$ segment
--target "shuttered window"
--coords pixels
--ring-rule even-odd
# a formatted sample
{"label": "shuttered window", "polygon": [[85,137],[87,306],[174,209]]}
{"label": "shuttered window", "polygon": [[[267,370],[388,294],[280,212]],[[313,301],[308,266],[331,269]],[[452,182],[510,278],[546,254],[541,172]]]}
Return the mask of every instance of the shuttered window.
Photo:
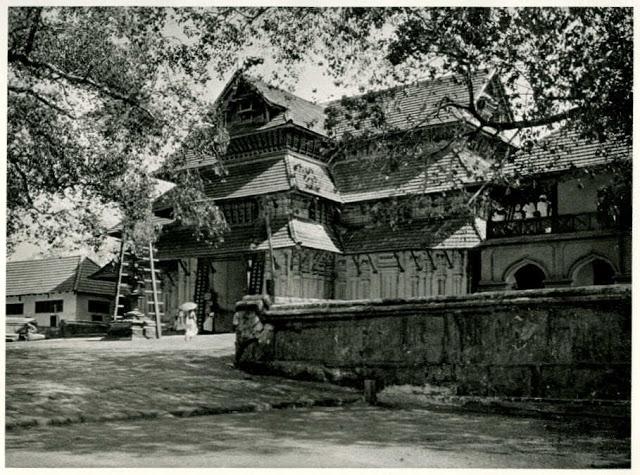
{"label": "shuttered window", "polygon": [[63,300],[51,300],[47,301],[37,301],[35,304],[35,313],[56,313],[63,312]]}

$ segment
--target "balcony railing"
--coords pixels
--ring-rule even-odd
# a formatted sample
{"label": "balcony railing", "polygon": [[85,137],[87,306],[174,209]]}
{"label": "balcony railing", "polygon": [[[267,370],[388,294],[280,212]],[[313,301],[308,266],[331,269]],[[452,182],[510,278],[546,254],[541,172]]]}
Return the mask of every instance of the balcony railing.
{"label": "balcony railing", "polygon": [[504,221],[492,221],[488,223],[487,230],[487,238],[498,238],[528,235],[537,235],[559,233],[563,233],[609,229],[617,227],[616,223],[604,221],[599,213],[593,212],[570,215],[564,215]]}

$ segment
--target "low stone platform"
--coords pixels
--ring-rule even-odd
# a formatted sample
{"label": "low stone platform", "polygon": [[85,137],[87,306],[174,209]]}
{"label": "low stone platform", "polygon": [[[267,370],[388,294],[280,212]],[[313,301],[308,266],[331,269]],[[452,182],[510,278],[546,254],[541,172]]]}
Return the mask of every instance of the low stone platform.
{"label": "low stone platform", "polygon": [[113,322],[109,325],[105,338],[110,340],[115,339],[122,339],[126,340],[143,338],[148,339],[153,339],[157,338],[156,325],[154,321],[149,319],[126,319]]}

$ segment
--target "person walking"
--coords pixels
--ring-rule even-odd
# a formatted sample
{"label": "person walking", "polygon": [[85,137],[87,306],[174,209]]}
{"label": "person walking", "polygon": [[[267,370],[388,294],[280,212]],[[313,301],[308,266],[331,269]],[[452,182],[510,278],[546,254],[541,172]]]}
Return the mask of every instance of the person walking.
{"label": "person walking", "polygon": [[185,341],[190,341],[198,333],[198,329],[196,313],[197,304],[193,302],[185,302],[178,307],[179,311],[180,311],[186,314],[185,319]]}
{"label": "person walking", "polygon": [[198,331],[196,314],[195,310],[190,310],[187,315],[186,322],[185,341],[190,341],[193,337],[197,335]]}

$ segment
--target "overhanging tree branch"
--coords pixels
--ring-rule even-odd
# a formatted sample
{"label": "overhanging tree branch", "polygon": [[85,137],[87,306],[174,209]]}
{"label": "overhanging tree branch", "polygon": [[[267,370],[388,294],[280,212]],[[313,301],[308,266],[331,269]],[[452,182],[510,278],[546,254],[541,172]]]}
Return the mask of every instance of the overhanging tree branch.
{"label": "overhanging tree branch", "polygon": [[8,91],[18,94],[25,94],[29,95],[33,97],[40,102],[62,114],[72,119],[77,119],[73,114],[66,110],[49,101],[39,94],[31,89],[22,87],[8,86]]}
{"label": "overhanging tree branch", "polygon": [[140,104],[134,97],[124,94],[94,80],[90,78],[66,72],[54,65],[46,62],[38,61],[32,61],[26,54],[17,52],[10,51],[8,57],[8,63],[19,63],[31,68],[45,70],[58,77],[77,85],[89,87],[104,95],[120,101],[137,109],[143,112],[151,119],[156,121],[156,117],[147,109]]}
{"label": "overhanging tree branch", "polygon": [[27,40],[25,48],[25,55],[29,55],[32,51],[34,46],[35,38],[36,33],[39,26],[42,12],[42,8],[37,8],[31,11],[34,11],[35,18],[33,19],[32,23]]}

